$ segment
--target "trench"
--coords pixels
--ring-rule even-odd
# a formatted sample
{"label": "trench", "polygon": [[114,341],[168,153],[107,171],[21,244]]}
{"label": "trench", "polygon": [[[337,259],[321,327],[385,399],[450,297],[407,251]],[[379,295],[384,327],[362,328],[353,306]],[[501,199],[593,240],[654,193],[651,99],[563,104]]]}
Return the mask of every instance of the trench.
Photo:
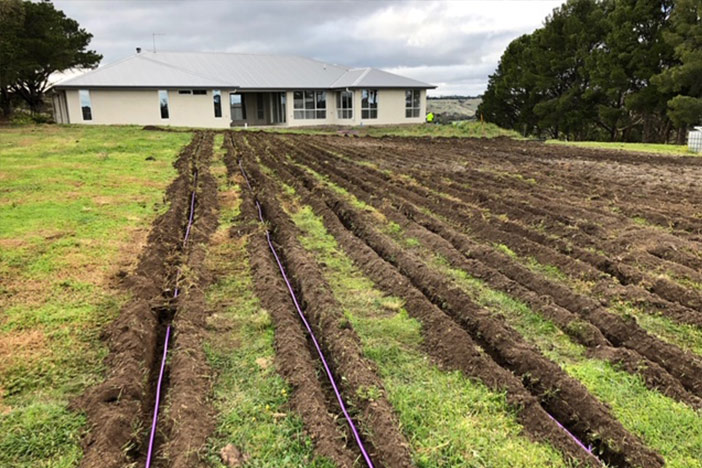
{"label": "trench", "polygon": [[[123,307],[117,319],[107,327],[104,336],[111,351],[104,362],[108,370],[105,381],[90,388],[74,403],[87,413],[91,429],[84,439],[84,456],[81,462],[82,467],[121,467],[126,465],[161,466],[175,466],[163,456],[163,445],[170,442],[172,428],[176,424],[171,418],[163,418],[164,400],[172,391],[174,367],[170,364],[179,345],[176,325],[186,278],[189,284],[195,282],[195,269],[189,266],[192,247],[189,241],[195,232],[202,238],[203,226],[197,227],[204,213],[198,213],[200,192],[206,188],[202,175],[207,176],[208,152],[212,138],[209,133],[197,132],[173,164],[179,173],[166,190],[165,198],[169,203],[169,208],[153,222],[146,246],[142,250],[135,272],[124,279],[126,289],[133,295],[130,301]],[[208,412],[202,411],[202,416],[205,420]],[[177,396],[169,396],[169,401]]]}

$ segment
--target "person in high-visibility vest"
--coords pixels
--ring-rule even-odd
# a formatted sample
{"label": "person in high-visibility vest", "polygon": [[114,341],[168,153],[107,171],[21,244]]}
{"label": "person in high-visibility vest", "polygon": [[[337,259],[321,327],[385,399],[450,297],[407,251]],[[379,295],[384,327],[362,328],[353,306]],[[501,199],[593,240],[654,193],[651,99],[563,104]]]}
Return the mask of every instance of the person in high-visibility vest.
{"label": "person in high-visibility vest", "polygon": [[431,112],[429,112],[426,117],[426,122],[429,123],[433,123],[434,119],[434,114]]}

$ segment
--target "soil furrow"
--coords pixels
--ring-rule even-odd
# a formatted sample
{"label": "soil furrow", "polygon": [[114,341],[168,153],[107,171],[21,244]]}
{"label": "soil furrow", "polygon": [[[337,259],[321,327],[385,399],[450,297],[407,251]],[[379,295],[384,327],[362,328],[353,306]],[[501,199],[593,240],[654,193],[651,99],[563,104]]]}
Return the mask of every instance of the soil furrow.
{"label": "soil furrow", "polygon": [[[371,444],[371,457],[378,466],[399,467],[411,467],[408,444],[401,433],[392,409],[384,395],[384,390],[372,364],[362,357],[359,341],[326,283],[322,277],[314,260],[310,258],[297,239],[297,228],[278,205],[269,190],[266,178],[254,164],[244,160],[244,166],[257,190],[257,197],[268,220],[273,227],[272,237],[280,246],[281,260],[289,273],[312,325],[319,334],[318,338],[333,363],[331,367],[338,379],[344,395],[351,401],[366,432],[364,436]],[[381,396],[372,400],[362,397],[364,387],[378,389]]]}
{"label": "soil furrow", "polygon": [[[698,326],[702,325],[700,294],[687,290],[667,279],[646,274],[650,269],[639,255],[619,256],[615,259],[609,259],[572,244],[572,236],[567,233],[562,233],[569,242],[547,237],[508,220],[502,220],[497,217],[490,217],[489,222],[485,220],[485,213],[479,209],[470,210],[471,203],[479,203],[485,199],[463,200],[465,204],[439,197],[425,188],[368,168],[363,167],[363,181],[378,187],[388,184],[388,190],[396,191],[402,199],[412,201],[421,206],[427,206],[435,213],[443,215],[462,226],[467,226],[473,234],[491,242],[498,240],[518,249],[522,254],[534,256],[547,264],[558,266],[565,272],[590,281],[601,281],[602,273],[613,276],[619,280],[621,287],[612,288],[611,283],[602,284],[598,291],[608,298],[629,300],[653,313],[663,312],[679,322]],[[325,151],[327,159],[334,158],[338,166],[346,166],[350,171],[348,162]],[[428,182],[432,186],[441,186],[441,182],[435,178]],[[554,250],[547,244],[555,244],[558,248]],[[693,279],[699,275],[692,274]],[[354,183],[360,184],[357,178]]]}
{"label": "soil furrow", "polygon": [[[291,408],[301,416],[306,431],[314,443],[316,452],[333,461],[338,467],[349,468],[354,466],[356,448],[346,430],[340,426],[338,416],[341,412],[337,402],[326,394],[319,380],[320,371],[316,355],[311,352],[306,333],[298,317],[279,271],[274,263],[265,239],[264,227],[259,224],[252,193],[244,189],[241,193],[241,227],[233,226],[230,232],[231,237],[246,236],[255,290],[262,304],[271,315],[275,331],[275,363],[279,373],[292,387],[290,402]],[[231,136],[227,134],[225,141],[227,148],[224,160],[229,176],[239,172],[236,156],[242,156],[232,141]]]}

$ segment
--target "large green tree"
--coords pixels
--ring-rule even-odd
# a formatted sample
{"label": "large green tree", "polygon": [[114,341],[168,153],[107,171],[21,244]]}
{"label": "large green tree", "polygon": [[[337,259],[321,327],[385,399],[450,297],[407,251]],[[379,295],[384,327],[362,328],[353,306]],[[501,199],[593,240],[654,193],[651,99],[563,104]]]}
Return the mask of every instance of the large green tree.
{"label": "large green tree", "polygon": [[568,0],[545,20],[543,27],[514,41],[505,51],[495,74],[491,76],[479,111],[490,121],[532,134],[574,139],[604,139],[616,141],[667,141],[672,128],[699,120],[699,112],[702,107],[702,33],[700,29],[700,0]]}
{"label": "large green tree", "polygon": [[674,54],[678,62],[652,79],[662,90],[674,94],[667,102],[668,110],[667,114],[678,130],[678,141],[684,140],[686,129],[693,125],[702,124],[702,0],[677,0],[673,9],[670,19],[670,29],[665,33],[665,38],[669,45],[674,48]]}
{"label": "large green tree", "polygon": [[3,28],[0,52],[0,69],[7,67],[7,77],[0,75],[0,84],[6,94],[12,93],[24,100],[33,112],[39,111],[43,102],[43,95],[49,83],[49,78],[53,73],[75,68],[89,68],[97,66],[103,56],[88,48],[92,36],[74,20],[65,16],[63,12],[54,8],[53,4],[47,1],[35,2],[25,1],[20,3],[16,0],[0,0],[0,25],[10,24],[10,29]]}
{"label": "large green tree", "polygon": [[593,118],[592,95],[588,93],[589,79],[586,68],[586,62],[603,34],[603,12],[593,0],[571,0],[553,12],[546,20],[543,27],[531,34],[520,37],[509,45],[502,57],[496,73],[490,77],[488,88],[478,110],[488,121],[540,136],[585,138],[588,128],[582,125],[583,120]]}
{"label": "large green tree", "polygon": [[606,130],[611,140],[642,139],[647,142],[661,139],[656,129],[661,123],[655,116],[664,116],[666,101],[671,97],[663,94],[650,79],[672,63],[674,52],[663,36],[672,7],[672,0],[605,0],[599,6],[604,14],[603,36],[599,46],[593,50],[587,67],[593,93],[598,97],[596,123]]}

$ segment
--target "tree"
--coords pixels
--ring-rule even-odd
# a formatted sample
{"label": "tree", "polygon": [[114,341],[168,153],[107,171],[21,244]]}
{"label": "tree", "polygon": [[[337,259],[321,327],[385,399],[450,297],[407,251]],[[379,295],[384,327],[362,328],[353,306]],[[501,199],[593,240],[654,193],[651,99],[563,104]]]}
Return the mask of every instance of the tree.
{"label": "tree", "polygon": [[588,58],[603,34],[602,11],[594,0],[571,0],[553,12],[546,20],[543,27],[531,34],[520,37],[509,45],[502,57],[496,74],[492,75],[479,110],[491,122],[527,133],[540,135],[545,134],[555,138],[565,135],[571,138],[585,138],[589,131],[588,124],[592,121],[595,107],[592,102],[592,95],[588,94],[589,82],[586,66]]}
{"label": "tree", "polygon": [[672,92],[674,96],[667,103],[668,115],[678,130],[678,142],[683,142],[687,128],[702,122],[702,0],[677,0],[670,17],[670,29],[665,35],[666,42],[674,48],[674,52],[677,63],[655,77],[654,82],[664,91]]}
{"label": "tree", "polygon": [[18,79],[18,66],[19,58],[21,54],[17,38],[24,22],[24,12],[21,0],[0,0],[0,107],[5,117],[9,117],[12,110],[13,98],[11,86]]}
{"label": "tree", "polygon": [[87,48],[92,36],[74,20],[67,17],[47,1],[36,3],[25,1],[20,4],[15,0],[0,0],[1,8],[0,24],[9,24],[14,25],[11,32],[4,32],[2,52],[6,53],[8,61],[2,55],[3,65],[10,64],[10,69],[5,87],[25,101],[32,112],[38,112],[43,102],[43,95],[48,85],[49,76],[54,73],[73,68],[91,68],[97,66],[103,56]]}
{"label": "tree", "polygon": [[[672,6],[672,0],[607,0],[601,3],[605,24],[600,46],[593,50],[588,66],[592,92],[598,96],[597,123],[608,132],[612,141],[632,138],[635,130],[644,128],[644,140],[652,141],[659,139],[654,130],[655,114],[664,115],[666,102],[671,96],[663,95],[651,81],[651,77],[659,73],[673,62],[673,49],[663,38]],[[636,139],[642,139],[638,134]]]}

